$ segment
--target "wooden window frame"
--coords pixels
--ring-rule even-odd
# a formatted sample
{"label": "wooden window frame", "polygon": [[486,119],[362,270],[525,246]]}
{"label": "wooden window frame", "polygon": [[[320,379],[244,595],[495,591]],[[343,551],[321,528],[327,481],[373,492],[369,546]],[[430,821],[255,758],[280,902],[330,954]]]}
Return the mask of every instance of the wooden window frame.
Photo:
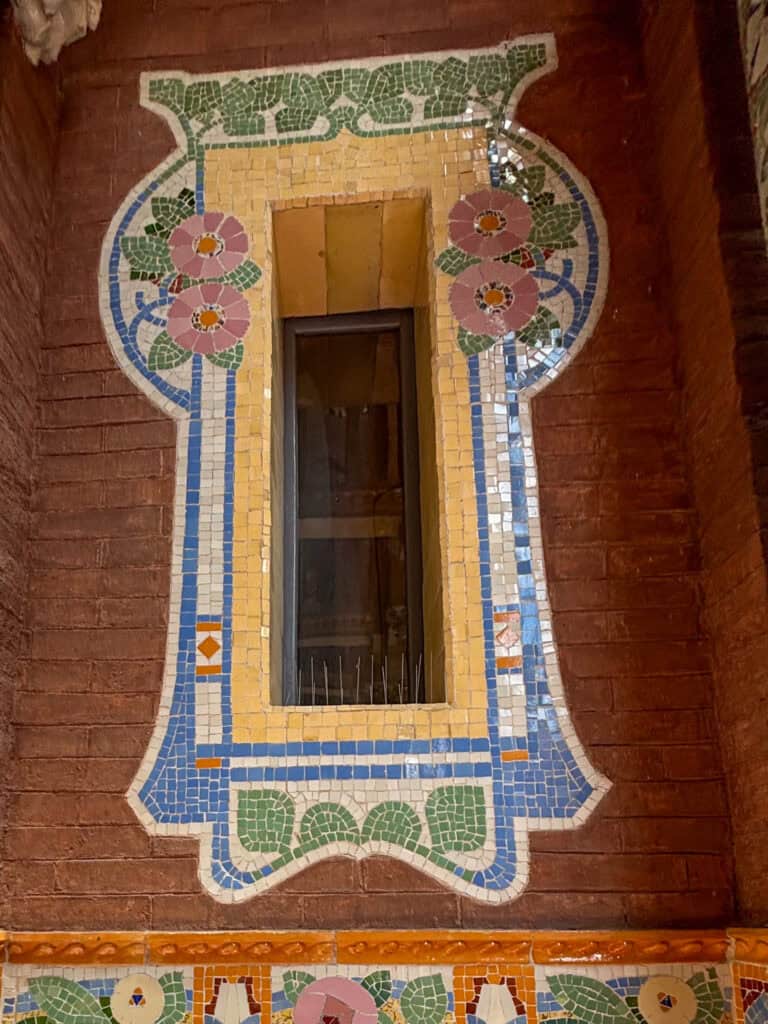
{"label": "wooden window frame", "polygon": [[[413,314],[412,310],[394,310],[285,319],[283,323],[283,402],[284,424],[283,605],[282,706],[299,706],[298,677],[298,489],[296,341],[298,337],[315,335],[378,333],[389,330],[398,332],[401,397],[401,441],[402,445],[406,568],[406,596],[408,607],[408,650],[411,663],[415,651],[423,655],[424,637],[423,610],[423,579],[420,494],[418,400],[416,381]],[[414,703],[412,690],[415,666],[412,662],[408,674],[409,690],[407,703]]]}

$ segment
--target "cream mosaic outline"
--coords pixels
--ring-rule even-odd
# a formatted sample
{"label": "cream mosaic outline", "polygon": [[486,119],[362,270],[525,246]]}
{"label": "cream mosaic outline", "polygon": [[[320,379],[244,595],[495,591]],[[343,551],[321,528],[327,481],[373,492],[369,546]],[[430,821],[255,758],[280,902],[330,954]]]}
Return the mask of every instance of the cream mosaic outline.
{"label": "cream mosaic outline", "polygon": [[[534,134],[513,125],[515,103],[527,85],[556,66],[553,38],[528,37],[496,48],[256,73],[245,87],[241,72],[214,76],[161,73],[142,76],[142,103],[170,122],[180,149],[132,190],[115,217],[104,243],[100,291],[102,314],[112,350],[127,375],[178,423],[172,596],[164,688],[156,728],[128,800],[153,834],[193,834],[201,840],[201,879],[216,899],[242,900],[337,850],[333,837],[294,854],[252,858],[231,823],[234,791],[258,780],[266,804],[292,784],[327,778],[327,797],[338,803],[362,792],[364,779],[389,800],[420,807],[434,790],[464,792],[492,777],[493,808],[488,807],[485,843],[451,859],[399,834],[395,843],[384,833],[343,851],[358,857],[374,849],[405,859],[476,899],[502,903],[518,894],[528,881],[527,832],[534,828],[573,827],[584,820],[611,784],[590,767],[568,717],[552,634],[538,516],[538,496],[528,399],[562,370],[591,333],[604,300],[608,263],[606,231],[594,193],[565,157]],[[497,614],[511,630],[515,613],[504,611],[520,572],[520,544],[513,552],[504,540],[518,495],[526,509],[533,615],[522,622],[525,635],[535,621],[538,639],[518,646],[539,652],[524,683],[511,677],[501,704],[488,709],[488,727],[505,754],[483,728],[472,729],[469,709],[465,728],[436,738],[432,726],[442,712],[440,705],[386,712],[395,721],[423,722],[424,738],[409,729],[393,740],[372,732],[371,712],[365,714],[369,738],[358,744],[339,724],[340,710],[268,712],[274,723],[256,744],[233,743],[229,673],[239,654],[227,616],[229,557],[233,511],[226,494],[236,476],[235,396],[240,375],[192,355],[163,371],[150,371],[145,352],[180,279],[160,281],[160,300],[146,301],[148,286],[129,279],[120,245],[129,224],[151,225],[146,204],[156,196],[195,196],[198,211],[206,209],[210,164],[236,169],[228,178],[231,190],[244,185],[235,154],[279,145],[293,148],[341,145],[339,132],[353,132],[365,145],[392,147],[394,137],[450,139],[452,128],[474,144],[481,125],[491,120],[500,132],[486,154],[493,184],[499,156],[522,168],[541,160],[555,192],[580,201],[584,217],[571,259],[563,257],[558,274],[539,271],[567,314],[575,318],[577,301],[587,309],[561,348],[531,350],[511,339],[467,360],[470,398],[479,421],[468,482],[477,489],[482,568],[484,530],[495,556],[480,576],[491,589],[483,604],[484,640],[474,640],[496,689],[496,673],[488,659]],[[456,96],[449,92],[418,100],[407,89],[401,102],[414,108],[406,126],[372,125],[371,109],[391,118],[401,101],[392,97],[393,64],[411,81],[423,74],[468,83],[471,69],[495,83],[472,87],[462,114],[444,114]],[[216,118],[223,93],[262,89],[283,89],[274,111],[249,115],[248,129],[262,125],[260,138],[226,142],[221,123],[192,130],[193,118]],[[352,115],[339,97],[325,114],[292,105],[320,83],[357,97]],[[222,675],[205,672],[212,659],[195,652],[196,677],[187,685],[180,674],[201,637],[222,637]],[[456,325],[447,307],[447,280],[434,276],[433,340],[452,336]],[[260,268],[269,273],[270,246],[261,235],[250,239],[263,262],[248,281],[253,315],[269,301],[268,277],[253,288]],[[258,643],[268,643],[268,590],[246,620]],[[526,64],[508,97],[498,76],[499,60]],[[444,395],[438,375],[436,391],[452,419],[459,414],[462,400],[453,382]],[[518,730],[530,730],[534,713],[535,735],[549,743],[549,769]],[[524,487],[508,479],[506,466],[516,446],[524,469]],[[269,438],[269,374],[263,374],[262,438]],[[390,89],[383,108],[360,91],[359,78],[367,76],[373,92]],[[268,571],[269,544],[252,556],[255,578]],[[300,132],[277,134],[283,111],[303,124]],[[318,740],[306,742],[305,722],[324,716]],[[461,538],[464,565],[470,565],[478,537]],[[473,671],[468,709],[486,692]],[[485,474],[499,485],[491,517],[484,505],[490,493]],[[244,372],[255,356],[253,326],[246,340]],[[299,840],[297,815],[279,842]],[[463,374],[454,349],[438,358]],[[483,180],[457,180],[454,197]],[[550,789],[540,792],[536,773],[549,771]],[[438,216],[433,228],[443,247],[446,222]],[[195,720],[195,703],[210,711],[210,721]],[[446,574],[455,542],[443,546]],[[198,741],[182,743],[177,737],[189,734],[188,720]],[[269,344],[271,317],[265,317],[263,346]],[[446,453],[439,446],[439,472],[446,474]],[[149,96],[154,87],[176,111]],[[123,307],[133,304],[137,312],[127,324]],[[202,429],[206,421],[224,424],[218,432]],[[290,738],[289,721],[297,723],[299,741]],[[430,103],[435,119],[422,123]],[[493,869],[478,868],[496,854]],[[189,533],[190,508],[194,510],[194,535]],[[466,617],[453,615],[453,632]],[[260,492],[268,502],[268,475]],[[499,711],[508,726],[499,731]]]}

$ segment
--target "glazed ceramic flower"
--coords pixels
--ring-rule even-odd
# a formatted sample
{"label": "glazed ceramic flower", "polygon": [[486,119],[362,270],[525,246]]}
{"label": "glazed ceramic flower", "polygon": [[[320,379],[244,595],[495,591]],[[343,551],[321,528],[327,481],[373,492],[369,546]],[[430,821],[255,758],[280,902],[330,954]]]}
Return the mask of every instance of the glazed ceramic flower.
{"label": "glazed ceramic flower", "polygon": [[110,1008],[113,1016],[119,1024],[154,1024],[163,1013],[165,1002],[165,995],[161,986],[157,979],[145,974],[136,973],[129,975],[117,982],[110,1000]]}
{"label": "glazed ceramic flower", "polygon": [[669,975],[655,975],[644,982],[638,994],[638,1009],[649,1024],[691,1024],[697,1014],[698,1004],[696,996],[690,986],[681,978]]}
{"label": "glazed ceramic flower", "polygon": [[231,286],[216,282],[212,282],[185,289],[171,305],[168,318],[167,331],[176,343],[183,348],[201,354],[211,354],[229,349],[244,337],[250,324],[250,312],[248,303],[241,293]]}
{"label": "glazed ceramic flower", "polygon": [[171,258],[179,271],[191,278],[208,278],[221,277],[238,267],[246,258],[248,251],[248,239],[242,224],[236,217],[219,212],[210,212],[189,217],[174,229],[169,240]]}
{"label": "glazed ceramic flower", "polygon": [[470,254],[484,258],[498,257],[519,247],[529,236],[533,222],[530,208],[523,200],[501,189],[486,189],[461,198],[452,208],[449,215],[449,235],[453,244]]}
{"label": "glazed ceramic flower", "polygon": [[327,977],[312,982],[301,991],[296,1003],[293,1016],[294,1024],[321,1024],[332,1021],[342,1024],[377,1024],[378,1010],[371,994],[362,986],[348,978],[340,977]]}
{"label": "glazed ceramic flower", "polygon": [[473,334],[501,337],[510,332],[520,330],[532,319],[538,307],[538,286],[536,280],[526,271],[515,265],[488,260],[468,267],[457,276],[450,290],[450,302],[453,313],[464,328]]}

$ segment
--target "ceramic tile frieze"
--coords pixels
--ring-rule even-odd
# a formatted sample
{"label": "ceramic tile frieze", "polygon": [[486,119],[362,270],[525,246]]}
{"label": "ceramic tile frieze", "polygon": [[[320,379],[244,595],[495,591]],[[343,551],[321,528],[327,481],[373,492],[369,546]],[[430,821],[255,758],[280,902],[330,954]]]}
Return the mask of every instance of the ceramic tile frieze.
{"label": "ceramic tile frieze", "polygon": [[[579,1024],[727,1024],[731,1019],[732,974],[730,965],[702,963],[651,965],[575,966],[469,961],[453,965],[412,962],[382,965],[374,963],[257,965],[246,961],[173,968],[104,966],[84,967],[6,965],[3,977],[3,1024],[168,1024],[402,1024],[533,1024],[564,1019]],[[764,982],[735,974],[737,1007],[737,1021],[764,1022]]]}
{"label": "ceramic tile frieze", "polygon": [[152,967],[124,966],[63,967],[8,965],[3,970],[2,991],[4,1021],[24,1021],[37,1024],[127,1024],[180,1024],[189,1019],[192,1006],[193,973],[191,968],[170,969],[166,970]]}
{"label": "ceramic tile frieze", "polygon": [[[242,901],[326,857],[384,854],[400,858],[478,901],[505,902],[519,894],[527,883],[529,830],[571,828],[583,822],[610,786],[590,765],[573,730],[562,690],[544,566],[529,398],[560,374],[589,337],[601,312],[609,270],[606,231],[597,201],[584,177],[554,147],[515,121],[516,100],[531,82],[557,66],[552,37],[528,37],[490,49],[260,72],[194,76],[174,72],[143,75],[141,102],[170,123],[178,143],[175,152],[131,191],[112,221],[103,249],[99,300],[109,344],[124,371],[178,426],[171,598],[163,695],[155,732],[128,799],[150,833],[199,837],[202,884],[220,901]],[[271,529],[280,514],[270,491],[273,323],[278,319],[272,249],[272,209],[389,199],[422,196],[426,202],[429,264],[425,313],[431,344],[444,617],[446,703],[279,708],[271,700]]]}

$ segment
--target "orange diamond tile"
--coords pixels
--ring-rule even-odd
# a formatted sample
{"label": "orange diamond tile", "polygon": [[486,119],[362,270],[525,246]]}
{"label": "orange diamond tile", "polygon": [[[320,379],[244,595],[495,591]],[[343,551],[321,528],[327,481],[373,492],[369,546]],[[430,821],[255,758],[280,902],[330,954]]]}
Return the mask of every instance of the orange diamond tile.
{"label": "orange diamond tile", "polygon": [[198,650],[207,658],[209,659],[221,649],[221,645],[210,635],[197,645]]}

